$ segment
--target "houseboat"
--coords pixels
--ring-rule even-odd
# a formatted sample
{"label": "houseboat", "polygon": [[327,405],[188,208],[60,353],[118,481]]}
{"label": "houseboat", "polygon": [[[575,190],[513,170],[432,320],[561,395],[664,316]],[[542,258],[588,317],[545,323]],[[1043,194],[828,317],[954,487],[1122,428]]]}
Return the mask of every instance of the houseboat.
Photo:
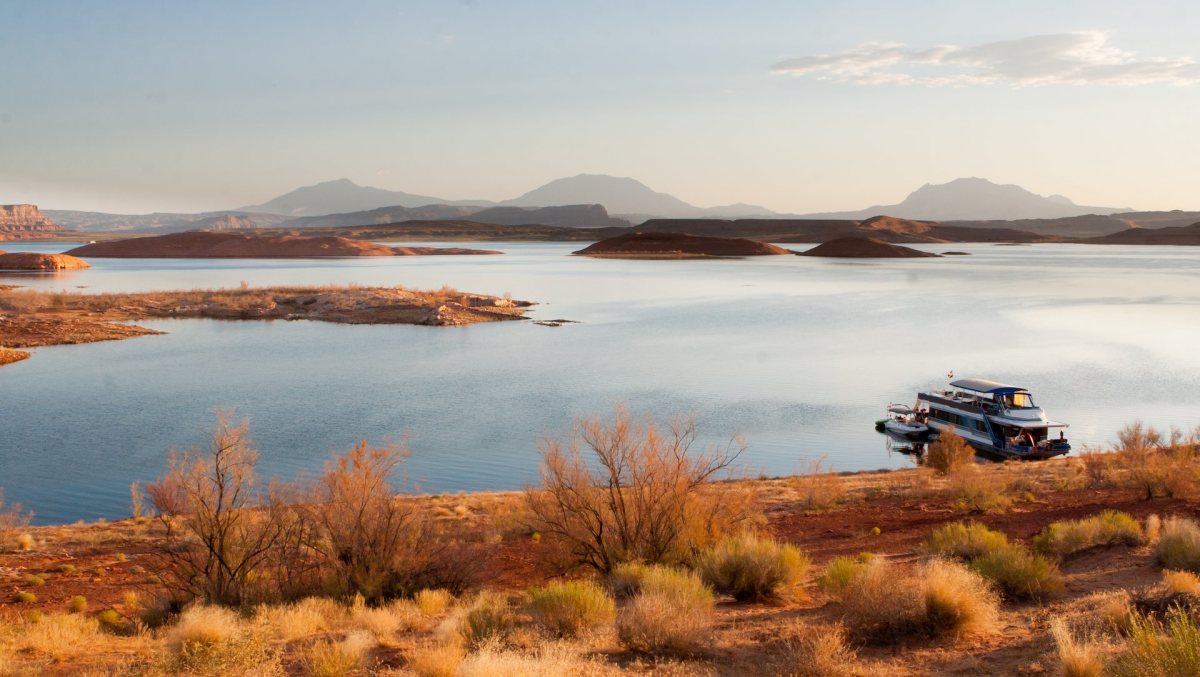
{"label": "houseboat", "polygon": [[1035,404],[1029,391],[1024,388],[979,378],[966,378],[951,381],[945,390],[918,393],[917,408],[927,425],[936,431],[951,430],[980,452],[1007,458],[1040,459],[1068,453],[1071,447],[1063,431],[1069,424],[1049,420],[1043,410]]}

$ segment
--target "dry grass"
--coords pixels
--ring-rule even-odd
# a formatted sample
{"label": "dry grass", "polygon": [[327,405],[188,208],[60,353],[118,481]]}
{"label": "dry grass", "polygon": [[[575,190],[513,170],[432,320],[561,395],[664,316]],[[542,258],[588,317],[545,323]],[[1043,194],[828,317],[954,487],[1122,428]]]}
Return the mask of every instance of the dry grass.
{"label": "dry grass", "polygon": [[569,581],[552,583],[530,591],[530,613],[534,621],[552,634],[562,637],[575,637],[612,622],[615,617],[615,603],[603,588],[591,581]]}
{"label": "dry grass", "polygon": [[245,674],[249,672],[266,675],[280,674],[278,658],[271,650],[261,633],[247,626],[238,615],[228,609],[211,606],[195,606],[184,610],[176,624],[168,629],[165,635],[166,657],[165,670],[200,675]]}
{"label": "dry grass", "polygon": [[354,632],[339,641],[319,641],[308,647],[303,656],[302,663],[312,677],[345,677],[361,669],[369,651],[375,646],[375,641],[368,632]]}
{"label": "dry grass", "polygon": [[714,594],[695,573],[656,568],[643,578],[639,590],[618,614],[617,631],[619,641],[627,648],[638,651],[667,651],[684,654],[698,651],[709,638],[713,621]]}
{"label": "dry grass", "polygon": [[501,638],[511,630],[515,624],[516,620],[506,598],[498,593],[485,591],[479,593],[469,607],[464,610],[457,622],[457,632],[468,647],[474,649],[495,638]]}
{"label": "dry grass", "polygon": [[951,472],[947,486],[953,504],[958,509],[976,513],[986,513],[1003,512],[1009,509],[1015,500],[1008,495],[1009,483],[989,470],[980,468],[972,462],[961,466]]}
{"label": "dry grass", "polygon": [[1049,525],[1033,539],[1033,546],[1038,552],[1059,557],[1065,557],[1087,549],[1121,544],[1131,546],[1145,543],[1144,531],[1136,519],[1126,513],[1109,510],[1088,518],[1055,522]]}
{"label": "dry grass", "polygon": [[1115,677],[1188,677],[1200,674],[1200,628],[1195,617],[1176,608],[1169,612],[1164,623],[1148,617],[1135,617],[1132,622],[1129,637],[1123,649],[1109,668],[1109,673]]}
{"label": "dry grass", "polygon": [[829,562],[817,580],[818,587],[827,594],[837,598],[842,598],[857,577],[863,573],[869,562],[876,556],[871,553],[864,552],[856,556],[840,556],[833,559]]}
{"label": "dry grass", "polygon": [[24,511],[20,503],[13,503],[6,506],[2,487],[0,489],[0,551],[15,546],[22,550],[32,549],[32,537],[29,537],[29,543],[28,547],[15,542],[15,532],[29,525],[34,513]]}
{"label": "dry grass", "polygon": [[1172,596],[1179,595],[1187,595],[1200,596],[1200,577],[1191,572],[1185,571],[1178,571],[1166,570],[1162,572],[1162,584],[1167,594]]}
{"label": "dry grass", "polygon": [[846,486],[839,476],[835,474],[826,462],[826,458],[822,457],[808,462],[806,468],[794,480],[799,493],[800,505],[809,510],[826,510],[834,507],[846,498]]}
{"label": "dry grass", "polygon": [[785,669],[787,674],[799,677],[848,677],[858,672],[858,663],[854,650],[848,645],[845,631],[840,625],[828,626],[816,626],[795,622],[787,630],[788,636]]}
{"label": "dry grass", "polygon": [[423,589],[414,594],[414,601],[420,613],[427,617],[433,618],[444,614],[450,607],[454,600],[453,596],[449,591],[442,589]]}
{"label": "dry grass", "polygon": [[407,666],[419,677],[454,677],[459,674],[459,668],[465,656],[465,652],[462,646],[455,642],[443,644],[434,644],[413,649],[407,655]]}
{"label": "dry grass", "polygon": [[873,558],[849,584],[842,597],[844,621],[856,635],[873,642],[894,642],[914,634],[958,637],[984,633],[994,629],[998,615],[999,599],[989,584],[982,577],[956,562],[935,559],[923,565],[922,570],[911,575],[904,574],[880,558]]}
{"label": "dry grass", "polygon": [[955,522],[941,527],[932,532],[923,544],[922,549],[929,554],[968,560],[1003,549],[1009,546],[1008,538],[1004,533],[992,530],[982,524],[971,522]]}
{"label": "dry grass", "polygon": [[36,656],[46,657],[57,663],[88,655],[94,651],[100,641],[99,624],[93,619],[74,614],[48,614],[38,617],[38,621],[28,622],[16,627],[16,634],[13,644],[19,651],[28,652]]}
{"label": "dry grass", "polygon": [[275,638],[284,642],[288,642],[332,630],[340,624],[346,615],[346,608],[332,600],[323,598],[307,598],[294,603],[280,606],[272,605],[261,605],[255,609],[255,619],[269,627]]}
{"label": "dry grass", "polygon": [[494,644],[489,644],[477,652],[468,656],[461,664],[457,674],[461,677],[587,677],[613,674],[619,671],[608,667],[596,660],[581,657],[571,647],[560,644],[544,645],[529,653],[504,650]]}
{"label": "dry grass", "polygon": [[1022,546],[1015,544],[1009,545],[972,559],[969,563],[971,569],[996,585],[1006,597],[1024,599],[1043,599],[1061,592],[1064,586],[1063,577],[1056,563],[1045,556],[1032,553]]}
{"label": "dry grass", "polygon": [[1056,619],[1050,623],[1051,633],[1055,642],[1059,664],[1059,674],[1063,677],[1101,677],[1104,669],[1103,654],[1094,643],[1078,639],[1061,619]]}
{"label": "dry grass", "polygon": [[1191,519],[1180,517],[1169,517],[1162,523],[1161,534],[1155,552],[1156,561],[1165,568],[1200,573],[1200,524]]}
{"label": "dry grass", "polygon": [[696,567],[704,581],[718,593],[731,595],[740,601],[761,600],[776,597],[801,581],[805,576],[811,564],[809,558],[793,545],[777,543],[774,539],[750,532],[743,532],[724,539],[711,549],[701,554],[696,563]]}

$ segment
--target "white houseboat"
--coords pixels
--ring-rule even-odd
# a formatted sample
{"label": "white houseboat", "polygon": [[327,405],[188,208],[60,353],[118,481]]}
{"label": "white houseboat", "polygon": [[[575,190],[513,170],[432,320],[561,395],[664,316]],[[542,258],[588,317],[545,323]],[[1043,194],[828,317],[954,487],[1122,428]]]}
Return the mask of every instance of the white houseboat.
{"label": "white houseboat", "polygon": [[[917,409],[930,427],[937,431],[951,430],[981,452],[1011,458],[1045,458],[1068,453],[1071,447],[1062,430],[1069,425],[1049,420],[1042,409],[1036,405],[1027,389],[979,378],[966,378],[951,381],[947,390],[918,393]],[[1052,436],[1052,429],[1058,429],[1057,436]]]}

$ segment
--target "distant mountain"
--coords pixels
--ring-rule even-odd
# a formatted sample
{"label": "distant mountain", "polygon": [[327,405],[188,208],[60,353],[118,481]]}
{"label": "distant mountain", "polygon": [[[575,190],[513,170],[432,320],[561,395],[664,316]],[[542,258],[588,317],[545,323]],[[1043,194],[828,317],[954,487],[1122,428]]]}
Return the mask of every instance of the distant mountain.
{"label": "distant mountain", "polygon": [[513,199],[500,202],[505,206],[541,206],[595,204],[603,205],[610,214],[627,217],[635,222],[647,217],[700,217],[767,216],[775,213],[761,206],[740,204],[709,208],[697,207],[666,193],[657,192],[635,179],[593,174],[581,174],[573,177],[557,179]]}
{"label": "distant mountain", "polygon": [[626,227],[631,224],[627,221],[610,217],[602,205],[571,205],[536,208],[506,207],[491,207],[487,208],[444,205],[427,205],[419,208],[388,207],[365,211],[290,219],[278,225],[287,228],[318,228],[379,225],[412,221],[459,220],[469,217],[471,222],[496,225],[543,225],[577,227]]}
{"label": "distant mountain", "polygon": [[477,206],[487,206],[495,203],[483,200],[455,201],[358,185],[348,179],[343,178],[297,189],[261,204],[244,207],[237,210],[241,212],[282,214],[295,217],[324,215],[362,211],[392,206],[415,207],[434,204]]}
{"label": "distant mountain", "polygon": [[1061,218],[1091,214],[1106,215],[1129,211],[1129,208],[1082,206],[1061,195],[1046,197],[1038,195],[1016,185],[1000,185],[983,178],[960,178],[944,184],[927,184],[912,193],[901,203],[894,205],[878,205],[857,211],[810,214],[804,218],[834,218],[859,219],[882,213],[904,218],[943,221],[1017,220]]}

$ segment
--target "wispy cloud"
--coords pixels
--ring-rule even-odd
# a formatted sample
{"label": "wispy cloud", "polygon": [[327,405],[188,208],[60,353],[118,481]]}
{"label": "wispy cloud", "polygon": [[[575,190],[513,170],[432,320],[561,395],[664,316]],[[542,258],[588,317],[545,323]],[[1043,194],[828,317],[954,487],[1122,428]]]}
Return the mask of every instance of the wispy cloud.
{"label": "wispy cloud", "polygon": [[1097,31],[1081,31],[1069,33],[1033,36],[966,47],[951,45],[914,49],[899,43],[866,43],[845,52],[787,59],[772,66],[772,73],[816,78],[822,80],[863,85],[890,84],[937,86],[1005,83],[1016,85],[1095,84],[1129,86],[1162,83],[1182,85],[1200,82],[1200,64],[1190,57],[1150,58],[1110,45],[1108,33]]}

